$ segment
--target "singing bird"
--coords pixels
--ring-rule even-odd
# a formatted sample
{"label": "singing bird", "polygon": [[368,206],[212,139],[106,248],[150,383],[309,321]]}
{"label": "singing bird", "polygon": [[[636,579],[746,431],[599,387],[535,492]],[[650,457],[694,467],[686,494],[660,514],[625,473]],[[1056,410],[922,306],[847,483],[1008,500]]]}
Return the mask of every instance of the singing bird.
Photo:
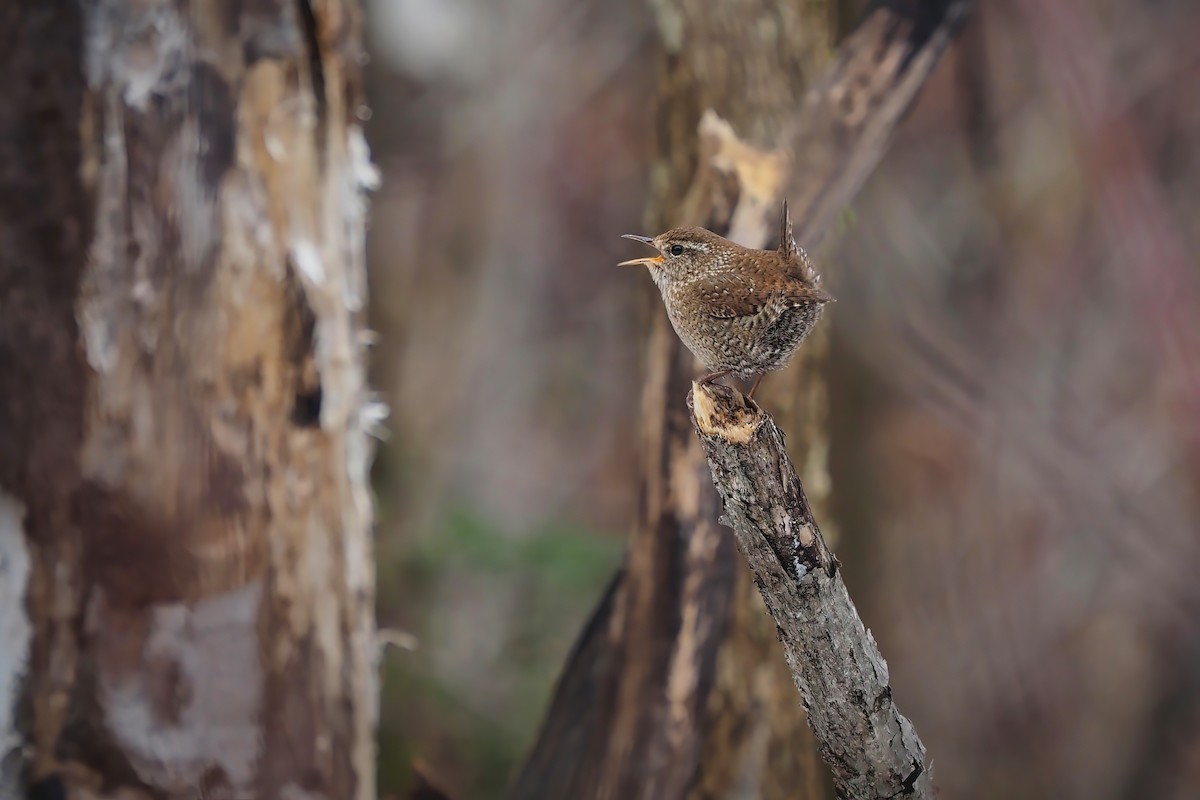
{"label": "singing bird", "polygon": [[788,208],[784,202],[779,245],[775,250],[748,249],[702,227],[675,228],[652,238],[628,233],[622,236],[652,246],[659,255],[621,262],[618,266],[646,266],[659,289],[671,323],[682,342],[709,371],[699,381],[708,384],[731,374],[742,380],[756,379],[748,395],[752,397],[765,373],[783,368],[820,317],[824,306],[835,299],[820,287],[820,279],[803,249],[794,240]]}

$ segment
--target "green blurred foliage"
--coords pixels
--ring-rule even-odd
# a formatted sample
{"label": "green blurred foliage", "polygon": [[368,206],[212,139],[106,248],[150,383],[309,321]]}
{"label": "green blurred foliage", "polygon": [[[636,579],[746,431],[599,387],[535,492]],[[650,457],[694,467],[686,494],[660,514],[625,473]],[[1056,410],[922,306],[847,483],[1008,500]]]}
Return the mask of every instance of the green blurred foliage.
{"label": "green blurred foliage", "polygon": [[[382,797],[408,790],[413,763],[458,764],[457,775],[438,774],[459,797],[499,798],[534,735],[558,673],[575,635],[619,564],[623,540],[565,524],[549,525],[524,535],[499,528],[476,510],[460,507],[448,512],[429,532],[404,543],[380,542],[378,593],[380,627],[400,627],[420,642],[414,651],[391,648],[381,664],[381,714],[379,734],[378,786]],[[491,613],[502,608],[503,625],[490,625]]]}

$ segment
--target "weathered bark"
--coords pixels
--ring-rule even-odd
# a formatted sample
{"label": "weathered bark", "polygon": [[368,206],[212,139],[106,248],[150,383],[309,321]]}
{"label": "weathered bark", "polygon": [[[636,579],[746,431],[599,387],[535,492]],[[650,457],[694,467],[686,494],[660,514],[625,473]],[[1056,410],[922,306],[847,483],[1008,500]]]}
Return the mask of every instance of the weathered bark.
{"label": "weathered bark", "polygon": [[[679,344],[656,300],[648,351],[639,518],[624,568],[583,632],[563,674],[538,740],[514,786],[513,797],[647,798],[820,797],[821,769],[772,628],[728,534],[717,528],[719,502],[682,401],[699,367]],[[814,25],[813,6],[793,0],[741,0],[719,3],[654,2],[662,45],[659,121],[661,163],[656,166],[657,195],[647,219],[649,233],[677,224],[700,224],[750,246],[765,246],[777,224],[780,201],[786,193],[792,205],[799,242],[810,247],[830,229],[835,215],[876,164],[895,125],[936,62],[970,2],[877,3],[806,94],[806,78],[823,59],[833,18]],[[784,376],[773,376],[765,385],[768,401],[786,385],[805,388],[788,406],[796,421],[805,479],[825,475],[823,335],[819,333]]]}
{"label": "weathered bark", "polygon": [[18,633],[0,643],[0,684],[18,687],[0,715],[5,750],[0,786],[64,787],[73,798],[373,798],[375,697],[368,431],[374,408],[366,402],[362,330],[364,189],[374,178],[359,125],[360,13],[356,2],[62,2],[8,4],[0,14],[6,91],[0,103],[0,287],[0,548],[17,551],[29,569],[4,568],[26,598]]}
{"label": "weathered bark", "polygon": [[784,652],[824,759],[831,769],[839,797],[875,799],[901,796],[932,797],[932,784],[923,746],[910,722],[899,712],[893,700],[886,663],[854,607],[841,576],[836,557],[828,550],[786,449],[782,432],[762,409],[732,388],[694,385],[687,402],[726,512],[725,522],[732,527],[766,605],[777,625]]}

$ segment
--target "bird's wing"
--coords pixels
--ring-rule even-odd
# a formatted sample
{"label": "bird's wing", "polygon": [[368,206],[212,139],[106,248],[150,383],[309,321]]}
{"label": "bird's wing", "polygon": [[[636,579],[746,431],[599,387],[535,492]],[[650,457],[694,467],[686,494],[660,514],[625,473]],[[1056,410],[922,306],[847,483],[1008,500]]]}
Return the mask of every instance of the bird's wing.
{"label": "bird's wing", "polygon": [[769,294],[759,291],[751,280],[738,275],[710,275],[694,283],[692,287],[693,296],[705,313],[716,318],[731,319],[757,315],[769,304],[772,298]]}
{"label": "bird's wing", "polygon": [[737,274],[708,276],[693,285],[694,296],[709,315],[718,318],[729,319],[756,316],[772,305],[781,311],[783,307],[815,302],[829,302],[833,298],[823,290],[793,279],[765,287],[751,277]]}

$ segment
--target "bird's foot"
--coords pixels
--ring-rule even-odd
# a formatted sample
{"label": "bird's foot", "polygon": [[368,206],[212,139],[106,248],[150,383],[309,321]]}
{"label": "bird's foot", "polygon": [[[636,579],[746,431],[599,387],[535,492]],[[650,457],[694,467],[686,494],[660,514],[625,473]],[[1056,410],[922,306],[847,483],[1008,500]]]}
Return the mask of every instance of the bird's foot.
{"label": "bird's foot", "polygon": [[706,374],[699,378],[698,383],[702,385],[715,385],[717,380],[730,374],[733,370],[723,370],[721,371],[713,372]]}
{"label": "bird's foot", "polygon": [[760,373],[756,378],[754,382],[746,396],[749,399],[753,399],[754,394],[757,389],[765,376],[765,373]]}

